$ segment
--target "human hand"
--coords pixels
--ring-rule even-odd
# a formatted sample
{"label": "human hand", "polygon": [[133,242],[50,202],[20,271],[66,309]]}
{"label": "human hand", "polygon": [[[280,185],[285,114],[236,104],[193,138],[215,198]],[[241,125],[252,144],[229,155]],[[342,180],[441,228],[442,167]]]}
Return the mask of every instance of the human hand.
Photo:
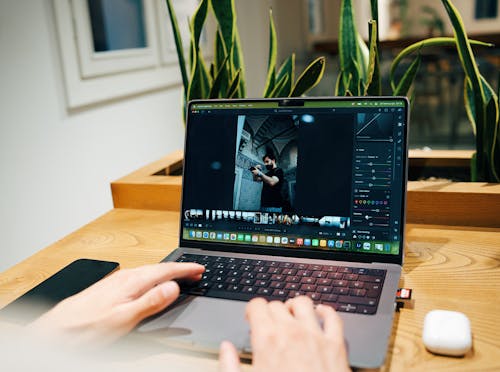
{"label": "human hand", "polygon": [[142,320],[164,309],[178,297],[180,289],[177,283],[173,279],[199,280],[204,270],[202,265],[191,263],[161,263],[130,269],[120,270],[77,294],[62,301],[52,309],[33,322],[29,327],[34,331],[62,338],[67,343],[77,346],[85,345],[100,346],[111,343],[131,330]]}
{"label": "human hand", "polygon": [[[313,303],[309,298],[302,296],[283,303],[278,301],[268,302],[261,298],[254,299],[247,305],[247,318],[250,324],[253,356],[253,370],[261,372],[266,371],[313,371],[317,372],[330,371],[350,371],[344,341],[342,320],[330,306],[318,305],[314,310]],[[229,342],[225,341],[221,344],[220,353],[220,364],[222,372],[235,372],[240,370],[239,358],[236,348]],[[323,329],[319,326],[318,317],[323,320]]]}
{"label": "human hand", "polygon": [[253,176],[258,177],[262,175],[261,166],[258,164],[250,168],[253,175]]}

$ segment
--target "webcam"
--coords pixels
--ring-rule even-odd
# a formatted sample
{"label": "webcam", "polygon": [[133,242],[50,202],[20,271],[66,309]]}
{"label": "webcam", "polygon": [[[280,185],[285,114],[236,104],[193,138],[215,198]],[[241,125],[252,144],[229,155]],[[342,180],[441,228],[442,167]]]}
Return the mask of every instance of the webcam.
{"label": "webcam", "polygon": [[281,107],[289,107],[293,106],[296,107],[300,106],[304,106],[305,101],[302,99],[282,99],[284,100],[280,100],[278,104]]}

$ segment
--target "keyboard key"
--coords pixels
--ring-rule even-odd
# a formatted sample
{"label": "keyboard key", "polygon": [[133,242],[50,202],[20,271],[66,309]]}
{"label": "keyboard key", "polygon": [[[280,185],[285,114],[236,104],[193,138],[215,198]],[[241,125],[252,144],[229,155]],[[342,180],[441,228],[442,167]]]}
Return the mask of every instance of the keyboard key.
{"label": "keyboard key", "polygon": [[353,269],[349,267],[342,267],[338,269],[338,272],[349,274],[353,272]]}
{"label": "keyboard key", "polygon": [[272,281],[269,287],[271,288],[278,289],[284,288],[285,283],[284,282],[276,281]]}
{"label": "keyboard key", "polygon": [[302,284],[300,288],[301,291],[312,292],[316,291],[316,285],[306,284]]}
{"label": "keyboard key", "polygon": [[357,307],[356,305],[346,304],[340,304],[337,310],[339,311],[352,313],[357,311]]}
{"label": "keyboard key", "polygon": [[318,279],[316,283],[316,284],[321,285],[330,286],[332,282],[332,279],[328,279],[322,278],[323,279]]}
{"label": "keyboard key", "polygon": [[359,289],[364,288],[364,283],[366,282],[356,281],[352,281],[354,282],[350,282],[349,285],[352,288],[357,288]]}
{"label": "keyboard key", "polygon": [[297,271],[297,269],[284,269],[282,272],[283,275],[292,276],[296,275]]}
{"label": "keyboard key", "polygon": [[360,281],[366,282],[381,283],[383,278],[381,276],[365,275],[360,275],[358,279]]}
{"label": "keyboard key", "polygon": [[375,314],[376,312],[376,307],[374,306],[363,306],[359,305],[357,309],[357,312],[363,314]]}
{"label": "keyboard key", "polygon": [[301,283],[306,284],[314,284],[316,283],[316,279],[311,277],[303,277],[300,281]]}
{"label": "keyboard key", "polygon": [[255,280],[253,279],[243,279],[238,283],[244,286],[250,286],[254,284]]}
{"label": "keyboard key", "polygon": [[333,289],[332,287],[328,286],[318,286],[317,289],[318,292],[321,293],[331,293]]}
{"label": "keyboard key", "polygon": [[338,294],[347,295],[349,293],[350,289],[347,287],[334,287],[332,292],[336,294]]}
{"label": "keyboard key", "polygon": [[314,271],[311,276],[317,278],[326,278],[328,274],[327,272],[321,271]]}
{"label": "keyboard key", "polygon": [[323,266],[322,265],[312,264],[313,265],[309,265],[309,270],[314,271],[319,271],[323,270]]}
{"label": "keyboard key", "polygon": [[267,280],[256,280],[254,284],[254,286],[261,287],[268,287],[270,282]]}
{"label": "keyboard key", "polygon": [[320,300],[323,304],[323,301],[328,302],[336,302],[338,299],[338,295],[332,294],[323,294],[320,296]]}
{"label": "keyboard key", "polygon": [[268,288],[260,288],[257,290],[257,294],[262,295],[271,295],[271,294],[273,290],[272,290]]}
{"label": "keyboard key", "polygon": [[349,296],[342,295],[338,297],[338,302],[346,304],[356,304],[370,306],[375,306],[377,303],[375,299],[367,298],[363,297]]}
{"label": "keyboard key", "polygon": [[277,289],[273,291],[272,294],[273,297],[280,297],[284,298],[288,295],[288,291],[286,290],[281,289]]}
{"label": "keyboard key", "polygon": [[352,296],[360,297],[364,297],[366,294],[366,290],[362,289],[351,289],[349,293]]}
{"label": "keyboard key", "polygon": [[312,272],[313,271],[307,270],[300,270],[297,272],[297,276],[307,277],[311,276]]}
{"label": "keyboard key", "polygon": [[344,274],[336,272],[332,272],[327,275],[327,278],[331,279],[338,280],[342,279]]}
{"label": "keyboard key", "polygon": [[327,266],[323,266],[323,270],[327,272],[335,272],[339,269],[338,268],[337,266],[331,266],[325,265]]}
{"label": "keyboard key", "polygon": [[297,283],[301,281],[301,278],[297,276],[287,276],[285,280],[286,282],[290,282]]}
{"label": "keyboard key", "polygon": [[250,286],[246,286],[241,290],[243,294],[244,293],[256,293],[258,289],[255,287]]}
{"label": "keyboard key", "polygon": [[338,287],[347,287],[348,285],[348,281],[342,280],[334,280],[332,284],[333,286]]}
{"label": "keyboard key", "polygon": [[290,290],[299,290],[300,286],[300,284],[298,283],[288,283],[285,285],[285,289]]}

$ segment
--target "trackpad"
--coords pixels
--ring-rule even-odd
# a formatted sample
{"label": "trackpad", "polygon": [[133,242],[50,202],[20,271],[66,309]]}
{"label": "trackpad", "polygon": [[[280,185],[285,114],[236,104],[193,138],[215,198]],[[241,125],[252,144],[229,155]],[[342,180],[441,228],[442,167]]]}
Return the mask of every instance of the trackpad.
{"label": "trackpad", "polygon": [[250,345],[248,324],[245,319],[245,310],[247,302],[192,296],[188,296],[180,299],[165,312],[141,325],[137,330],[140,333],[152,333],[156,337],[173,344],[211,352],[218,352],[220,343],[225,340],[231,341],[239,350],[249,350]]}

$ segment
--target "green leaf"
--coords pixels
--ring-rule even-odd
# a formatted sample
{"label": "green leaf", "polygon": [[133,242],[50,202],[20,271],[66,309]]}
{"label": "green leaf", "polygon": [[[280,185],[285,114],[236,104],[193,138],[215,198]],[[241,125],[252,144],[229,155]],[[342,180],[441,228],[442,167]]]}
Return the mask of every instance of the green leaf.
{"label": "green leaf", "polygon": [[408,92],[411,87],[413,83],[421,63],[421,56],[419,53],[405,73],[401,79],[397,87],[392,94],[395,96],[407,96]]}
{"label": "green leaf", "polygon": [[238,86],[238,94],[241,98],[245,97],[246,93],[246,84],[244,76],[244,71],[245,71],[243,59],[242,50],[240,44],[241,44],[239,34],[237,30],[235,30],[233,45],[231,52],[232,70],[239,70],[240,76]]}
{"label": "green leaf", "polygon": [[[352,4],[352,0],[342,0],[341,4],[340,15],[339,42],[339,50],[340,70],[345,72],[342,76],[344,88],[346,90],[358,90],[360,80],[366,65],[365,65],[361,54],[358,34],[356,30],[354,18],[354,10]],[[350,74],[351,79],[347,79]]]}
{"label": "green leaf", "polygon": [[231,83],[227,93],[227,98],[237,98],[239,83],[241,74],[241,70],[238,70],[232,82]]}
{"label": "green leaf", "polygon": [[245,95],[245,82],[242,77],[244,69],[243,64],[243,59],[240,45],[240,41],[236,21],[236,14],[234,0],[211,0],[212,7],[218,24],[221,31],[222,38],[224,42],[227,51],[230,55],[230,75],[236,71],[240,71],[240,75],[238,88],[240,97]]}
{"label": "green leaf", "polygon": [[466,76],[464,80],[464,97],[465,107],[467,115],[472,127],[473,133],[475,136],[477,132],[476,130],[475,111],[474,94],[471,86],[470,79]]}
{"label": "green leaf", "polygon": [[[370,0],[371,10],[371,18],[378,24],[379,24],[378,15],[378,0]],[[377,41],[379,40],[378,35],[378,31],[377,34]]]}
{"label": "green leaf", "polygon": [[475,60],[470,43],[468,39],[462,19],[459,13],[452,3],[448,0],[441,0],[444,6],[452,23],[459,57],[466,75],[469,78],[474,96],[476,132],[476,157],[477,172],[479,177],[485,177],[488,165],[484,156],[484,127],[486,124],[486,98],[478,67]]}
{"label": "green leaf", "polygon": [[325,57],[319,57],[310,64],[303,72],[298,78],[290,94],[290,97],[296,97],[300,96],[308,91],[318,84],[322,77],[324,73],[325,67]]}
{"label": "green leaf", "polygon": [[[407,56],[413,53],[421,50],[427,47],[437,47],[456,46],[455,38],[447,37],[438,37],[434,38],[429,38],[413,44],[402,50],[396,57],[393,61],[391,65],[390,72],[390,79],[391,87],[394,91],[396,88],[395,79],[394,75],[397,68],[402,60]],[[491,47],[495,45],[489,43],[485,43],[480,41],[470,40],[471,44],[479,46]]]}
{"label": "green leaf", "polygon": [[282,64],[279,69],[277,74],[276,79],[279,83],[284,76],[288,76],[286,83],[283,87],[279,92],[277,96],[280,97],[285,97],[289,95],[293,86],[294,82],[295,72],[295,53],[292,53]]}
{"label": "green leaf", "polygon": [[274,89],[273,90],[269,95],[269,97],[286,97],[289,95],[281,95],[281,93],[284,89],[285,85],[286,85],[288,80],[289,80],[289,76],[288,75],[284,75],[276,84]]}
{"label": "green leaf", "polygon": [[496,163],[498,157],[497,153],[500,149],[498,146],[499,114],[499,106],[498,97],[492,88],[481,74],[480,76],[485,94],[486,102],[486,113],[484,129],[484,155],[487,163],[486,178],[487,181],[499,182],[500,180],[498,174],[499,173],[497,169],[500,164]]}
{"label": "green leaf", "polygon": [[223,62],[214,80],[211,88],[209,94],[209,99],[219,98],[219,97],[224,95],[224,90],[223,92],[221,88],[224,81],[225,82],[227,83],[228,78],[228,74],[227,65],[229,58],[229,56],[226,56],[226,58]]}
{"label": "green leaf", "polygon": [[339,71],[336,82],[334,91],[334,95],[337,96],[343,96],[345,95],[345,91],[343,83],[343,75],[344,75],[343,71]]}
{"label": "green leaf", "polygon": [[377,42],[377,35],[378,29],[376,21],[372,20],[369,22],[370,40],[369,54],[368,71],[367,78],[366,87],[364,95],[380,96],[382,94],[381,85],[380,67],[378,51]]}
{"label": "green leaf", "polygon": [[191,41],[196,49],[191,49],[191,66],[193,65],[194,51],[198,51],[200,48],[199,43],[203,26],[207,17],[208,7],[209,0],[201,0],[201,1],[192,18],[190,23],[191,37]]}
{"label": "green leaf", "polygon": [[168,11],[173,33],[178,59],[179,66],[181,74],[184,90],[184,99],[186,100],[189,82],[186,68],[186,64],[184,55],[184,51],[180,32],[177,19],[171,0],[166,0]]}
{"label": "green leaf", "polygon": [[214,64],[216,68],[217,72],[218,71],[226,59],[228,55],[226,47],[219,27],[216,32],[215,39],[215,45]]}
{"label": "green leaf", "polygon": [[276,82],[276,72],[277,46],[277,40],[275,27],[273,18],[272,13],[272,8],[269,11],[269,45],[268,68],[266,82],[263,94],[264,97],[268,97],[273,90]]}
{"label": "green leaf", "polygon": [[471,182],[475,182],[479,181],[477,166],[477,159],[476,152],[474,152],[471,158],[471,163],[470,167],[471,175]]}
{"label": "green leaf", "polygon": [[211,80],[204,61],[201,50],[195,41],[195,32],[193,28],[195,26],[195,22],[190,23],[191,33],[191,45],[192,65],[188,88],[187,95],[187,100],[199,99],[208,97],[210,84]]}

